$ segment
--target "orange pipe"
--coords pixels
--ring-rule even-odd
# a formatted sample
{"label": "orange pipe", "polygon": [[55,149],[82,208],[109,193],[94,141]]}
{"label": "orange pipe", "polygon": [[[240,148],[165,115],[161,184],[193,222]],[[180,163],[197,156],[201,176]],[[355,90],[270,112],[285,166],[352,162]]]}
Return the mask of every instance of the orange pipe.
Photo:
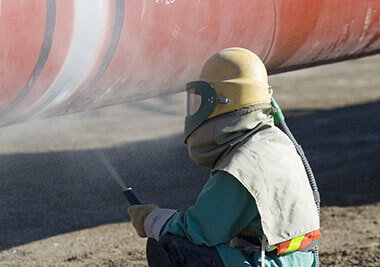
{"label": "orange pipe", "polygon": [[183,90],[186,82],[197,79],[202,64],[211,55],[225,47],[238,46],[247,48],[258,54],[264,61],[270,74],[378,53],[380,49],[380,0],[298,0],[268,0],[212,1],[146,0],[142,1],[126,0],[0,0],[0,126],[36,118],[52,116],[165,94]]}

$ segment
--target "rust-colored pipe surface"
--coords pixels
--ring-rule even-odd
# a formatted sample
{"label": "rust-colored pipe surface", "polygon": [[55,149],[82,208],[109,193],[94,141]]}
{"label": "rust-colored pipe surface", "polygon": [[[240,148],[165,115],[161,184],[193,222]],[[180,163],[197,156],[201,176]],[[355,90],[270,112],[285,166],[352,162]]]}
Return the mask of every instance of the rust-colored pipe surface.
{"label": "rust-colored pipe surface", "polygon": [[377,53],[380,49],[380,0],[266,0],[213,1],[208,0],[40,0],[0,0],[0,126],[30,119],[64,114],[183,90],[186,82],[197,79],[202,65],[207,58],[220,49],[233,46],[245,47],[257,53],[264,61],[270,73],[275,73]]}

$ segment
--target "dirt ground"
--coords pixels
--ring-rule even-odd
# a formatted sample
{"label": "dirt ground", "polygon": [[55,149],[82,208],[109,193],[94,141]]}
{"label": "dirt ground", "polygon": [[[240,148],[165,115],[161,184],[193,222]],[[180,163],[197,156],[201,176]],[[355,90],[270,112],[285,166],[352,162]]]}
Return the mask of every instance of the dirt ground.
{"label": "dirt ground", "polygon": [[[192,204],[208,176],[208,172],[192,163],[188,157],[182,137],[183,121],[185,106],[184,93],[60,117],[0,128],[0,266],[146,266],[145,255],[145,240],[138,238],[131,226],[126,210],[127,204],[116,182],[112,179],[96,154],[101,153],[106,156],[126,183],[134,188],[144,202],[154,202],[163,207],[185,209]],[[380,118],[380,55],[367,58],[278,75],[269,77],[275,92],[275,97],[286,112],[287,121],[295,136],[303,146],[315,173],[322,197],[321,219],[322,237],[320,244],[320,254],[321,266],[380,266]]]}

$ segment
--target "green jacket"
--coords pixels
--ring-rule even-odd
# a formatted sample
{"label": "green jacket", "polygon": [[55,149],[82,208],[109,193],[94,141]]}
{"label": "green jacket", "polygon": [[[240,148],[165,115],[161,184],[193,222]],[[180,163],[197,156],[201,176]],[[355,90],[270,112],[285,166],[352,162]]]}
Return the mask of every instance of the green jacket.
{"label": "green jacket", "polygon": [[[222,171],[218,171],[207,182],[199,196],[194,206],[190,207],[186,212],[177,212],[166,224],[161,233],[161,237],[169,233],[188,238],[189,240],[198,245],[204,244],[208,246],[215,246],[225,266],[260,266],[261,262],[260,252],[256,252],[251,255],[247,255],[239,250],[229,247],[230,240],[243,230],[247,226],[260,237],[262,236],[262,230],[260,218],[255,201],[249,192],[231,175]],[[295,252],[289,253],[279,256],[274,252],[266,253],[265,266],[284,266],[301,267],[315,266],[315,256],[313,252]]]}

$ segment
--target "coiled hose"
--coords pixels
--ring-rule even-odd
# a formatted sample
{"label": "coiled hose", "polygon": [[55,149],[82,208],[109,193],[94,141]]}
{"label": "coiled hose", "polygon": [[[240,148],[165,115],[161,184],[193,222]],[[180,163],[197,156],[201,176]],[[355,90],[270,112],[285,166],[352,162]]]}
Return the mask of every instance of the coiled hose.
{"label": "coiled hose", "polygon": [[[274,110],[271,114],[274,118],[274,122],[276,126],[282,130],[289,138],[295,147],[301,159],[307,174],[310,185],[312,189],[315,202],[317,207],[318,215],[320,218],[320,197],[316,181],[310,165],[301,146],[298,143],[285,122],[285,118],[279,106],[273,97],[271,103]],[[316,266],[319,267],[319,253],[318,246],[316,246],[315,254],[316,256]]]}

